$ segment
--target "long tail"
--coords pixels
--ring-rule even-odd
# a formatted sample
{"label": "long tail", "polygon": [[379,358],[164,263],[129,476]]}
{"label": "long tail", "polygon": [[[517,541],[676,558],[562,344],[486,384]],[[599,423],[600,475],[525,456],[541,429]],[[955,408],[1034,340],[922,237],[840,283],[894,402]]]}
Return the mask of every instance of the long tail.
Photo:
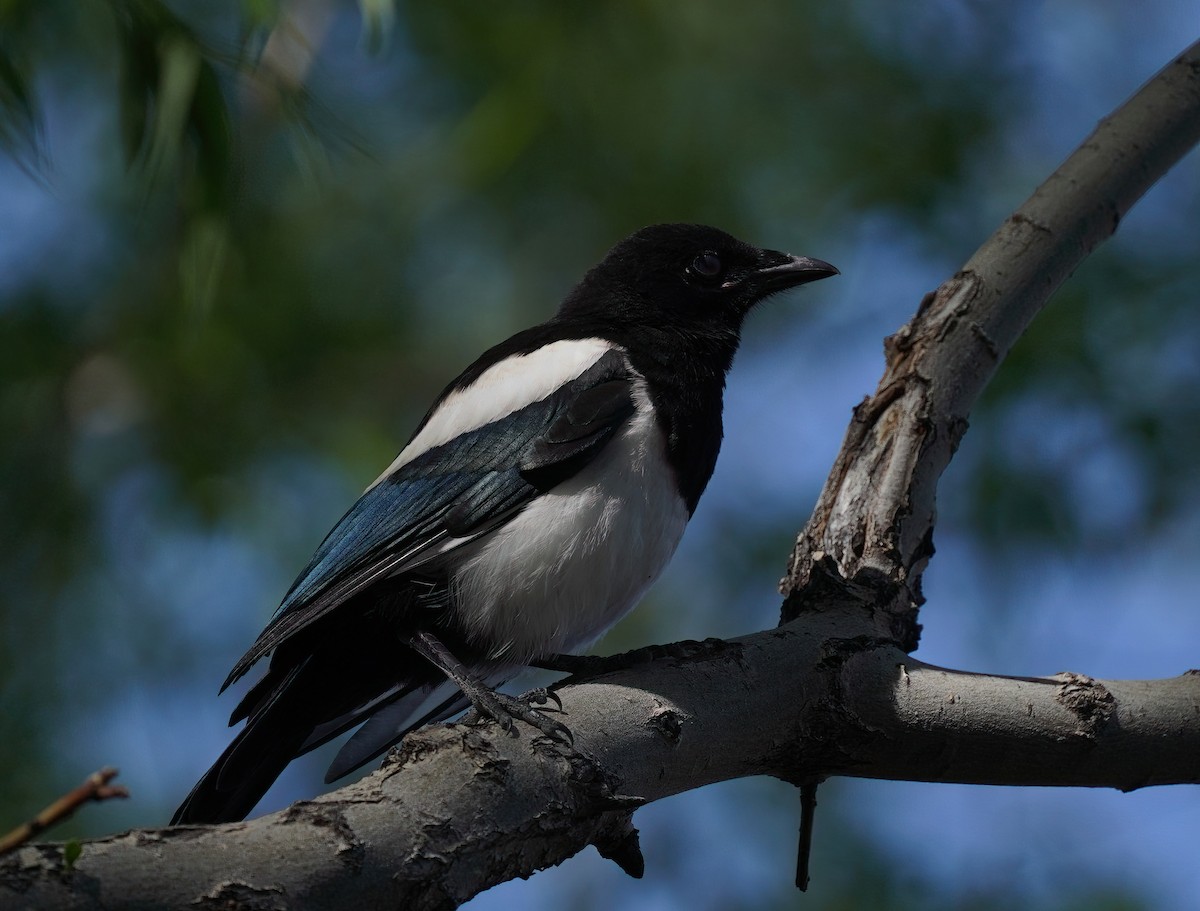
{"label": "long tail", "polygon": [[303,664],[291,670],[271,690],[270,694],[250,716],[245,727],[198,782],[172,817],[171,825],[219,823],[242,820],[249,813],[299,751],[314,727],[298,697],[302,695],[304,668]]}
{"label": "long tail", "polygon": [[246,718],[246,725],[199,781],[174,814],[170,824],[207,824],[243,820],[291,761],[367,720],[366,724],[343,747],[330,767],[326,783],[343,776],[382,754],[413,728],[449,717],[466,707],[467,699],[431,666],[415,662],[406,681],[369,673],[346,677],[346,663],[335,653],[325,652],[304,658],[291,668],[272,666],[234,711],[231,724]]}

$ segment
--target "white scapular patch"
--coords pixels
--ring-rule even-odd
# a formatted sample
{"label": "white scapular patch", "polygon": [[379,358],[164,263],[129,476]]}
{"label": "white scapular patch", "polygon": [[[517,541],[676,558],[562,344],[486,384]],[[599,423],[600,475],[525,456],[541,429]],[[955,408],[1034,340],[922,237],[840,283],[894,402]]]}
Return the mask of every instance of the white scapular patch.
{"label": "white scapular patch", "polygon": [[636,604],[673,555],[688,518],[643,381],[638,378],[634,390],[636,413],[593,462],[573,477],[531,502],[522,512],[498,530],[462,547],[451,583],[459,621],[474,642],[488,645],[489,658],[524,664],[537,656],[576,650],[591,643]]}
{"label": "white scapular patch", "polygon": [[465,433],[500,419],[530,404],[541,400],[580,375],[614,347],[613,343],[597,338],[553,342],[528,354],[509,357],[488,368],[471,384],[448,395],[421,430],[371,486],[375,485],[429,449],[448,442]]}

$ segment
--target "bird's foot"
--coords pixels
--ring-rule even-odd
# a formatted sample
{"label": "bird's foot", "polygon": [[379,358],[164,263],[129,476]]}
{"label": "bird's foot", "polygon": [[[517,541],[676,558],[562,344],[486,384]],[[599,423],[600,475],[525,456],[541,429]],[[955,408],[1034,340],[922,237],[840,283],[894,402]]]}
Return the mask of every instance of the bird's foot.
{"label": "bird's foot", "polygon": [[544,712],[548,711],[559,712],[564,712],[562,701],[556,693],[546,688],[537,688],[527,692],[520,698],[532,705],[540,706],[546,706],[553,701],[555,709],[544,708],[538,710]]}
{"label": "bird's foot", "polygon": [[[505,732],[512,731],[513,719],[521,720],[537,729],[550,739],[568,746],[573,746],[573,734],[566,725],[546,716],[545,711],[562,711],[562,703],[558,696],[543,688],[517,697],[484,688],[473,693],[463,692],[471,701],[477,714],[495,720]],[[533,706],[544,706],[551,702],[556,703],[557,709],[537,708]]]}
{"label": "bird's foot", "polygon": [[558,696],[545,689],[537,689],[521,697],[514,697],[494,690],[455,658],[436,636],[426,631],[415,633],[407,642],[411,647],[441,670],[457,686],[470,702],[479,716],[490,718],[498,723],[504,731],[511,732],[515,718],[534,727],[551,739],[569,746],[573,744],[573,733],[563,724],[545,716],[544,711],[533,707],[555,702],[558,711],[562,711],[562,703]]}

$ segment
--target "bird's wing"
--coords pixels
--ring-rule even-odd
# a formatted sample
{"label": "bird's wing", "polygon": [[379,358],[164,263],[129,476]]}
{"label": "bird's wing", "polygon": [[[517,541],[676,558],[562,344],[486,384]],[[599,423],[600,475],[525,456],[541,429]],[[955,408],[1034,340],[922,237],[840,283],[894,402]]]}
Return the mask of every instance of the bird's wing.
{"label": "bird's wing", "polygon": [[275,617],[229,675],[225,687],[243,675],[250,666],[285,641],[373,583],[403,573],[417,571],[439,557],[504,523],[531,500],[575,474],[593,459],[635,411],[635,377],[622,353],[613,349],[573,380],[545,397],[499,419],[470,430],[407,461],[366,491],[334,527],[285,597]]}

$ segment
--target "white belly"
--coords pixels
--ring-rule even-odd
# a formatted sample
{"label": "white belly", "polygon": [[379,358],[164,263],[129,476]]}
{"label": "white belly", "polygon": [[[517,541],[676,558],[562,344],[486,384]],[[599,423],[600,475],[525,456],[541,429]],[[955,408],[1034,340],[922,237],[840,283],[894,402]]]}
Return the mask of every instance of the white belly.
{"label": "white belly", "polygon": [[672,558],[689,517],[666,459],[664,442],[643,389],[636,390],[637,412],[591,464],[571,479],[533,501],[517,517],[493,533],[466,546],[451,581],[457,618],[472,641],[496,658],[524,664],[536,656],[573,651],[591,643],[634,606]]}

